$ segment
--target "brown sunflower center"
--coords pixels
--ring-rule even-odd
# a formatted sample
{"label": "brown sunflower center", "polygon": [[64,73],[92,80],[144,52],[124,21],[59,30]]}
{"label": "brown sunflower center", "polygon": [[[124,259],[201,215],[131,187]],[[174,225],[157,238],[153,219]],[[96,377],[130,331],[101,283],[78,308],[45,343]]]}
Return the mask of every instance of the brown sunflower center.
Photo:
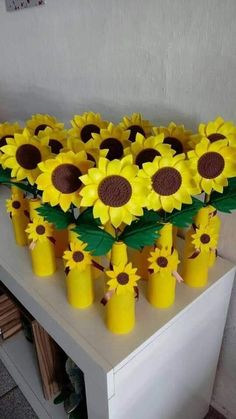
{"label": "brown sunflower center", "polygon": [[120,207],[126,204],[130,200],[132,193],[132,189],[130,183],[124,177],[117,175],[112,175],[102,180],[98,188],[98,193],[99,197],[104,204],[108,206],[115,207]]}
{"label": "brown sunflower center", "polygon": [[72,193],[76,191],[80,188],[81,184],[81,182],[79,178],[81,176],[81,172],[80,171],[77,167],[72,164],[62,164],[55,168],[55,169],[52,173],[52,178],[51,176],[53,186],[59,191],[64,194],[68,194]]}
{"label": "brown sunflower center", "polygon": [[50,139],[49,141],[49,145],[51,149],[52,153],[57,154],[59,154],[60,151],[63,147],[61,143],[56,139]]}
{"label": "brown sunflower center", "polygon": [[207,152],[201,156],[198,162],[198,171],[201,176],[208,179],[213,179],[220,175],[223,171],[225,166],[225,162],[223,157],[217,152]]}
{"label": "brown sunflower center", "polygon": [[12,207],[15,209],[19,209],[21,207],[21,203],[18,201],[13,201],[12,203]]}
{"label": "brown sunflower center", "polygon": [[155,192],[160,195],[167,196],[171,195],[178,191],[182,183],[182,179],[180,173],[174,168],[170,167],[166,167],[158,170],[152,177],[152,185]]}
{"label": "brown sunflower center", "polygon": [[206,244],[210,242],[210,236],[207,234],[205,233],[201,235],[200,240],[203,244]]}
{"label": "brown sunflower center", "polygon": [[127,273],[123,272],[122,272],[118,274],[117,278],[117,282],[121,285],[126,285],[129,281],[129,275]]}
{"label": "brown sunflower center", "polygon": [[148,148],[143,150],[137,155],[136,160],[136,162],[135,162],[139,167],[141,170],[143,163],[148,162],[152,162],[156,156],[160,156],[160,154],[157,150],[150,148]]}
{"label": "brown sunflower center", "polygon": [[76,262],[81,262],[84,258],[84,254],[80,251],[75,251],[73,254],[73,260]]}
{"label": "brown sunflower center", "polygon": [[109,150],[107,154],[106,158],[110,160],[116,159],[120,159],[122,157],[123,153],[123,147],[121,143],[118,139],[114,138],[108,138],[101,142],[100,149],[107,149]]}
{"label": "brown sunflower center", "polygon": [[12,135],[6,135],[0,138],[0,147],[7,145],[7,143],[6,139],[9,138],[14,138],[14,136]]}
{"label": "brown sunflower center", "polygon": [[207,137],[210,141],[212,143],[219,140],[227,138],[222,134],[220,133],[214,133],[207,136]]}
{"label": "brown sunflower center", "polygon": [[88,160],[93,162],[96,163],[96,161],[94,157],[89,153],[85,153],[87,154],[87,158]]}
{"label": "brown sunflower center", "polygon": [[87,124],[89,125],[85,125],[81,130],[81,133],[80,133],[82,141],[85,143],[89,141],[92,137],[92,133],[100,133],[100,128],[97,126],[93,124]]}
{"label": "brown sunflower center", "polygon": [[36,227],[36,231],[38,235],[43,235],[44,234],[46,230],[44,226],[43,225],[39,225]]}
{"label": "brown sunflower center", "polygon": [[168,259],[165,257],[161,256],[157,258],[157,265],[163,268],[165,268],[168,264]]}
{"label": "brown sunflower center", "polygon": [[176,154],[179,154],[183,153],[184,149],[182,144],[180,140],[175,137],[173,137],[169,136],[164,139],[163,143],[168,144],[170,145],[173,150],[175,150]]}
{"label": "brown sunflower center", "polygon": [[141,126],[137,125],[133,125],[129,127],[126,129],[130,130],[129,140],[132,142],[134,142],[136,138],[137,133],[139,133],[143,135],[144,136],[145,136],[145,132]]}
{"label": "brown sunflower center", "polygon": [[16,159],[19,165],[23,168],[27,170],[31,170],[36,169],[38,164],[41,160],[41,154],[38,148],[31,144],[24,144],[20,146],[19,146],[16,152]]}
{"label": "brown sunflower center", "polygon": [[45,124],[39,124],[41,125],[37,126],[34,132],[35,135],[37,136],[39,132],[40,131],[44,131],[47,127],[51,127],[49,125]]}

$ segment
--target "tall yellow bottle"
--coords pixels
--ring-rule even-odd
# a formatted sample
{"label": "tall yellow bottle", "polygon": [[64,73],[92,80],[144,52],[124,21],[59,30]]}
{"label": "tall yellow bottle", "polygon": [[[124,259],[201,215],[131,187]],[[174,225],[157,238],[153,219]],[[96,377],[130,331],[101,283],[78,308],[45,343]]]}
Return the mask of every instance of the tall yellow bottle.
{"label": "tall yellow bottle", "polygon": [[12,186],[12,195],[11,197],[12,201],[12,205],[15,210],[11,215],[13,230],[16,243],[20,246],[25,246],[28,244],[28,240],[27,235],[25,231],[27,227],[29,220],[27,210],[28,212],[28,202],[23,193],[20,189],[15,186]]}
{"label": "tall yellow bottle", "polygon": [[175,299],[175,294],[176,280],[170,271],[164,275],[161,275],[159,272],[157,273],[150,274],[147,286],[147,297],[149,302],[154,306],[158,308],[168,308],[174,303]]}
{"label": "tall yellow bottle", "polygon": [[[106,324],[108,328],[112,333],[119,334],[126,334],[130,332],[134,328],[135,324],[135,292],[131,293],[129,292],[119,295],[115,292],[108,301],[106,305]],[[111,252],[111,262],[113,266],[122,264],[125,265],[128,261],[127,252],[127,248],[125,244],[121,242],[117,242],[113,244]]]}
{"label": "tall yellow bottle", "polygon": [[[33,271],[36,275],[41,277],[50,276],[56,271],[56,265],[55,252],[54,245],[48,237],[42,242],[38,241],[32,246],[30,251]],[[41,203],[40,199],[36,198],[29,201],[30,219],[33,220],[35,216],[39,216],[36,210],[40,205]]]}
{"label": "tall yellow bottle", "polygon": [[173,225],[170,223],[166,223],[166,225],[165,223],[160,231],[159,229],[159,233],[160,235],[156,241],[156,243],[157,247],[162,248],[164,248],[169,251],[169,253],[171,252],[173,244]]}
{"label": "tall yellow bottle", "polygon": [[[216,214],[211,218],[210,223],[211,226],[214,226],[214,229],[217,235],[217,245],[218,247],[219,237],[220,235],[221,221],[220,217]],[[214,266],[216,259],[216,251],[212,250],[210,253],[209,258],[209,267],[210,267]]]}

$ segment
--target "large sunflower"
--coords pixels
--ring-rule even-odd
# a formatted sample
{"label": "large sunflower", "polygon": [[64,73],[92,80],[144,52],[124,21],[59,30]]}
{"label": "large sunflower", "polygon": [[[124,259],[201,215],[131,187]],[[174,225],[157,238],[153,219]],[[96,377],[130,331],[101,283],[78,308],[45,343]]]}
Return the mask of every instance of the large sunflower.
{"label": "large sunflower", "polygon": [[196,144],[200,142],[205,137],[212,143],[216,141],[226,139],[230,146],[236,146],[236,127],[234,123],[230,121],[225,121],[222,117],[218,117],[213,121],[211,121],[206,124],[200,123],[197,134],[191,136],[190,145],[191,143],[191,148],[195,148]]}
{"label": "large sunflower", "polygon": [[196,184],[192,178],[192,174],[186,161],[184,154],[180,154],[173,157],[165,156],[167,157],[155,157],[152,163],[148,162],[143,164],[143,169],[139,171],[139,176],[143,178],[149,179],[149,185],[150,189],[146,201],[148,209],[158,210],[161,209],[168,212],[172,212],[174,208],[181,210],[182,203],[191,204],[192,200],[191,196],[199,192],[199,188],[197,188]]}
{"label": "large sunflower", "polygon": [[157,246],[154,251],[150,252],[150,256],[148,259],[149,263],[150,261],[149,268],[150,269],[152,269],[154,273],[159,273],[164,276],[168,273],[171,273],[177,269],[177,265],[179,264],[178,256],[178,252],[175,250],[170,254],[168,249],[162,248],[163,249],[159,249]]}
{"label": "large sunflower", "polygon": [[53,237],[53,228],[52,224],[51,224],[46,221],[40,216],[35,216],[32,222],[30,222],[26,230],[26,232],[28,235],[29,240],[33,242],[38,242],[36,241],[42,242],[46,241],[48,239],[52,239]]}
{"label": "large sunflower", "polygon": [[141,278],[137,275],[136,274],[137,268],[133,268],[131,263],[129,263],[125,265],[126,264],[117,265],[113,266],[113,270],[107,271],[106,270],[106,274],[110,279],[107,283],[109,287],[108,291],[113,291],[113,290],[118,294],[116,295],[121,295],[127,293],[129,293],[136,294],[135,289],[136,286],[137,288],[137,281]]}
{"label": "large sunflower", "polygon": [[123,157],[124,152],[124,148],[128,146],[131,143],[128,141],[129,133],[128,131],[124,131],[118,126],[116,126],[110,123],[106,129],[101,129],[100,134],[92,133],[93,138],[90,142],[90,146],[94,148],[94,149],[107,150],[106,158],[109,160],[120,159]]}
{"label": "large sunflower", "polygon": [[31,135],[27,129],[24,129],[23,134],[15,134],[14,138],[10,138],[6,140],[8,144],[1,148],[4,154],[1,159],[2,164],[4,168],[12,169],[11,176],[15,178],[19,181],[24,179],[28,179],[29,183],[33,185],[36,179],[40,172],[38,164],[46,159],[50,154],[50,150],[48,146],[43,144],[39,141],[37,137]]}
{"label": "large sunflower", "polygon": [[93,206],[93,213],[95,218],[100,218],[102,223],[105,224],[109,221],[116,228],[120,226],[122,222],[130,224],[135,216],[139,216],[143,214],[143,207],[145,204],[147,189],[146,191],[145,179],[137,178],[138,167],[132,164],[134,159],[129,155],[120,160],[109,161],[108,159],[102,157],[99,159],[98,168],[91,168],[88,173],[80,178],[85,186],[81,191],[82,199],[81,206]]}
{"label": "large sunflower", "polygon": [[72,203],[76,206],[80,205],[81,198],[79,194],[82,184],[79,178],[82,174],[87,172],[88,168],[90,168],[92,164],[87,158],[86,153],[83,151],[76,154],[71,151],[58,154],[54,159],[50,159],[40,164],[39,167],[42,172],[38,177],[36,181],[38,188],[43,191],[42,198],[43,202],[48,202],[53,206],[59,204],[63,211],[67,211]]}
{"label": "large sunflower", "polygon": [[139,113],[134,113],[130,116],[124,116],[122,120],[119,125],[124,130],[128,130],[129,132],[129,138],[128,136],[129,141],[134,142],[136,138],[137,133],[138,133],[142,134],[145,138],[151,135],[152,123],[151,125],[150,121],[146,120],[143,119],[141,114]]}
{"label": "large sunflower", "polygon": [[46,142],[49,146],[51,150],[52,154],[58,154],[64,149],[67,147],[67,131],[65,130],[57,130],[53,128],[48,127],[43,130],[39,131],[38,137],[42,142],[43,144],[46,140]]}
{"label": "large sunflower", "polygon": [[95,144],[93,139],[91,139],[86,143],[85,143],[81,140],[76,138],[70,137],[67,141],[67,150],[71,150],[75,153],[77,153],[81,151],[85,151],[87,156],[87,159],[94,163],[96,166],[100,157],[106,157],[108,150],[101,150],[98,148],[94,148]]}
{"label": "large sunflower", "polygon": [[218,236],[215,230],[214,226],[206,225],[204,226],[199,226],[191,237],[192,237],[192,243],[198,251],[208,252],[217,248]]}
{"label": "large sunflower", "polygon": [[23,130],[17,122],[11,124],[7,122],[0,124],[0,147],[1,147],[7,144],[6,139],[9,138],[14,138],[14,134],[17,133],[21,133]]}
{"label": "large sunflower", "polygon": [[64,124],[58,121],[55,117],[45,114],[35,114],[27,121],[26,122],[26,126],[31,133],[32,134],[37,136],[38,135],[40,131],[44,131],[47,127],[49,127],[55,130],[61,130],[64,128]]}
{"label": "large sunflower", "polygon": [[146,138],[141,134],[138,133],[136,136],[136,140],[132,143],[128,142],[130,146],[124,150],[125,155],[132,154],[134,158],[134,163],[141,169],[145,162],[152,162],[156,156],[162,156],[166,155],[173,156],[174,152],[171,148],[171,146],[167,144],[163,144],[164,134],[160,134],[155,136],[151,136]]}
{"label": "large sunflower", "polygon": [[195,150],[188,151],[189,162],[195,174],[194,179],[203,191],[209,195],[213,189],[221,193],[223,192],[223,187],[228,185],[227,177],[228,178],[236,176],[236,149],[227,145],[228,143],[226,139],[216,141],[212,143],[207,138],[203,138],[200,143],[196,144]]}
{"label": "large sunflower", "polygon": [[86,266],[91,265],[91,256],[89,252],[85,250],[87,244],[82,242],[79,239],[75,241],[70,243],[70,250],[65,251],[63,257],[63,258],[66,262],[66,267],[70,269],[75,269],[79,272],[85,271],[84,270],[88,267]]}
{"label": "large sunflower", "polygon": [[85,143],[89,141],[92,137],[93,132],[98,134],[102,128],[106,128],[108,124],[108,122],[103,120],[102,119],[100,114],[96,114],[92,112],[85,112],[84,114],[80,115],[75,115],[71,123],[73,127],[73,128],[69,130],[69,135],[72,137],[77,138],[81,140]]}
{"label": "large sunflower", "polygon": [[173,122],[172,122],[166,127],[155,127],[154,126],[153,131],[156,135],[162,133],[164,134],[164,138],[163,143],[165,144],[169,144],[171,147],[175,152],[175,154],[180,154],[184,152],[187,152],[190,148],[189,143],[191,136],[192,132],[188,130],[185,129],[184,125],[177,125]]}

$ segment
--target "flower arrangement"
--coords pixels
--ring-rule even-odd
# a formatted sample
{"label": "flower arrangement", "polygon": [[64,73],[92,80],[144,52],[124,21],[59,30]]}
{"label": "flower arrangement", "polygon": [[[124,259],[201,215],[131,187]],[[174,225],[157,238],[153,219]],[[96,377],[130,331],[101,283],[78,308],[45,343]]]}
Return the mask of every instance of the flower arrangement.
{"label": "flower arrangement", "polygon": [[[134,302],[138,294],[136,281],[140,278],[139,267],[130,265],[135,252],[139,252],[140,260],[145,257],[148,281],[147,299],[157,307],[167,307],[173,303],[176,280],[182,281],[177,269],[179,258],[174,245],[173,228],[189,228],[186,235],[182,273],[183,281],[192,286],[202,286],[206,284],[209,267],[213,265],[216,257],[219,237],[220,221],[216,211],[230,212],[236,208],[236,125],[220,117],[206,124],[200,124],[198,133],[194,134],[183,126],[171,122],[167,127],[155,126],[137,113],[123,118],[117,126],[91,111],[80,115],[75,115],[71,122],[72,127],[67,130],[61,122],[49,115],[33,115],[24,128],[16,124],[0,123],[0,183],[19,188],[23,196],[17,198],[14,192],[7,204],[8,213],[19,220],[18,214],[26,214],[28,202],[25,193],[38,201],[33,203],[34,213],[28,226],[21,227],[28,236],[31,252],[46,240],[51,257],[51,273],[56,269],[52,256],[53,246],[57,246],[56,231],[65,231],[70,227],[75,237],[64,242],[63,251],[69,292],[68,297],[71,304],[80,308],[89,306],[93,301],[92,272],[96,267],[110,278],[105,287],[103,303],[109,295],[106,306],[108,328],[116,333],[127,333],[134,325]],[[130,308],[130,320],[125,316],[123,324],[121,309],[126,306]],[[101,256],[108,258],[109,269],[100,261]],[[196,276],[196,266],[200,267],[198,271]]]}

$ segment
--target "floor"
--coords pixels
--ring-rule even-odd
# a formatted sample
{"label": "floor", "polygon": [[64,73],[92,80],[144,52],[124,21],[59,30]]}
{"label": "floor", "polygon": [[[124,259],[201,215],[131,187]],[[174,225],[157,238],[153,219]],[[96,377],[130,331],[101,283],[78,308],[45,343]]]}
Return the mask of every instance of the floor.
{"label": "floor", "polygon": [[[3,419],[38,419],[38,418],[27,401],[10,375],[0,360],[0,418]],[[226,419],[225,417],[216,411],[211,407],[208,414],[204,419]]]}

